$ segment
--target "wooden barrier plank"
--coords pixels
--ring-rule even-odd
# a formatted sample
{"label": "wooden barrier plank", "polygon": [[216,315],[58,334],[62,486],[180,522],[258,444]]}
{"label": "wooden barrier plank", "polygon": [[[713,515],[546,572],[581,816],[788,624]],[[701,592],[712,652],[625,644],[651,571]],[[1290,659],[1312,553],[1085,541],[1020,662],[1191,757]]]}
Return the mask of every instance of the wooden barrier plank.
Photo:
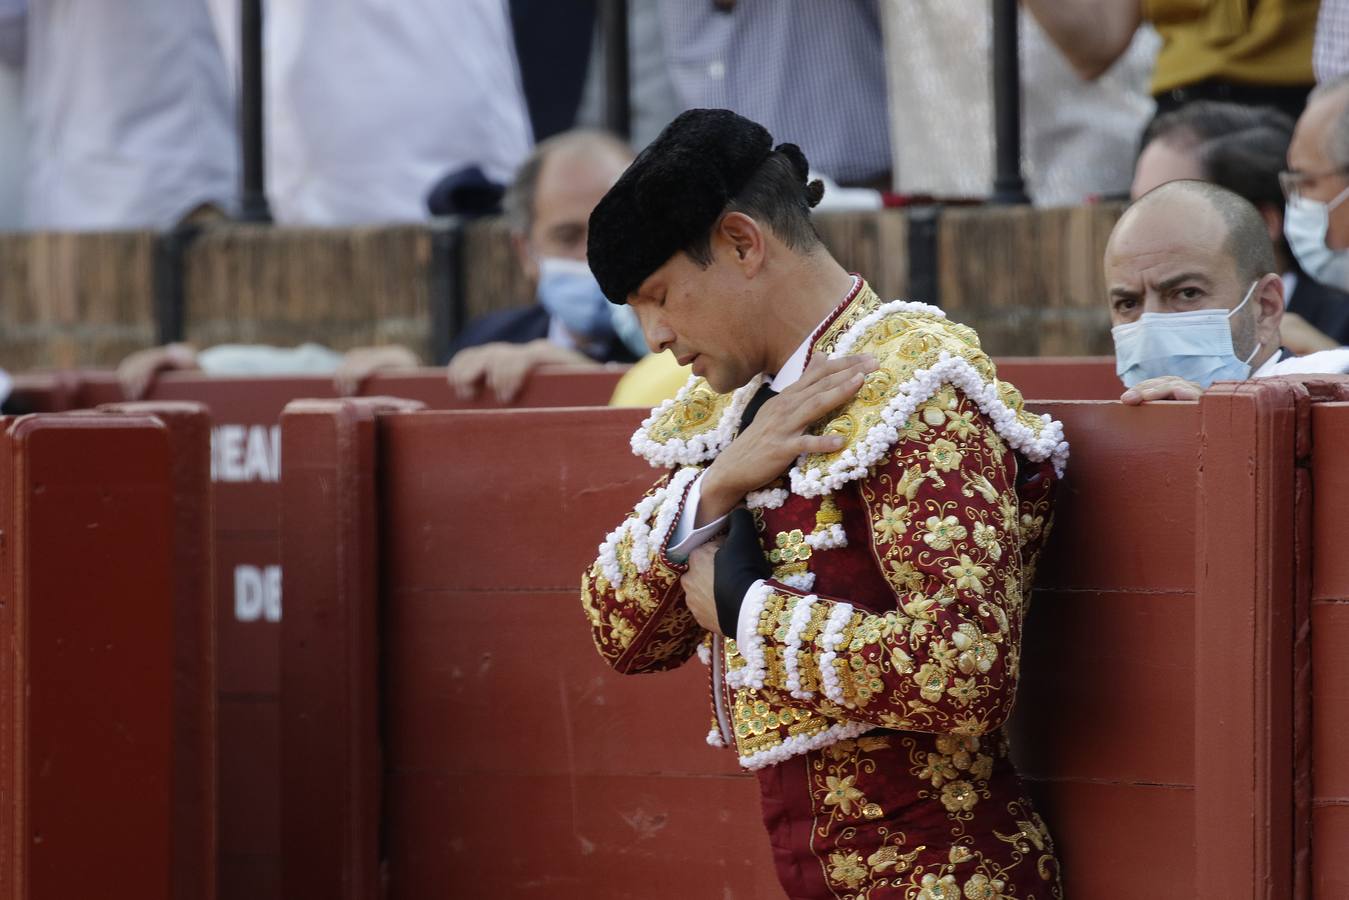
{"label": "wooden barrier plank", "polygon": [[174,500],[174,573],[173,596],[174,671],[173,896],[179,900],[213,900],[217,892],[217,665],[212,542],[212,496],[210,476],[210,420],[206,408],[196,403],[174,402],[116,403],[99,408],[103,413],[152,416],[167,426],[173,462]]}
{"label": "wooden barrier plank", "polygon": [[1205,898],[1222,896],[1201,889],[1195,871],[1194,790],[1167,786],[1123,786],[1111,783],[1083,782],[1058,785],[1032,784],[1032,794],[1038,808],[1051,827],[1062,866],[1065,897],[1093,900],[1136,900],[1156,892],[1159,884],[1182,896]]}
{"label": "wooden barrier plank", "polygon": [[[593,650],[587,622],[576,614],[577,591],[401,591],[385,591],[381,649],[386,662],[383,712],[387,767],[392,771],[431,771],[468,779],[484,776],[591,774],[744,776],[731,755],[706,746],[708,669],[695,663],[672,672],[617,679]],[[464,722],[487,723],[501,716],[507,710],[520,740],[463,740]],[[542,659],[548,661],[546,682],[519,674],[538,670]]]}
{"label": "wooden barrier plank", "polygon": [[[515,779],[459,778],[438,773],[416,773],[388,778],[390,898],[513,898],[715,898],[782,900],[763,826],[752,818],[759,808],[757,783],[751,779],[625,777],[608,775],[541,775]],[[499,745],[529,738],[527,732],[499,735]],[[509,829],[486,824],[510,822]]]}
{"label": "wooden barrier plank", "polygon": [[[393,587],[412,590],[427,588],[474,590],[501,588],[501,535],[509,535],[512,546],[530,549],[512,565],[508,587],[519,590],[579,589],[578,560],[592,560],[604,535],[660,473],[627,451],[629,437],[646,413],[639,410],[568,409],[487,413],[430,413],[407,418],[385,432],[382,463],[394,476],[385,486],[384,516],[393,522],[423,522],[416,539],[387,544],[387,571],[397,573]],[[431,458],[453,460],[452,471],[470,476],[452,479],[426,472],[419,462]],[[444,509],[472,509],[473,515],[445,516]],[[507,477],[510,472],[529,473],[527,477]],[[586,523],[585,527],[568,527],[569,522]]]}
{"label": "wooden barrier plank", "polygon": [[369,898],[379,892],[380,753],[378,743],[375,458],[374,416],[378,410],[416,409],[410,401],[371,400],[301,401],[290,405],[281,423],[288,451],[283,462],[283,595],[295,598],[290,613],[283,617],[282,689],[288,700],[282,720],[282,885],[284,897]]}
{"label": "wooden barrier plank", "polygon": [[[1062,421],[1072,449],[1071,460],[1056,501],[1054,535],[1042,559],[1037,585],[1046,589],[1089,589],[1105,586],[1117,590],[1183,593],[1195,590],[1193,544],[1199,423],[1195,403],[1168,403],[1127,408],[1117,403],[1058,402],[1030,404],[1036,412],[1049,412]],[[1099,515],[1102,509],[1110,510],[1109,519]]]}
{"label": "wooden barrier plank", "polygon": [[0,895],[28,900],[56,900],[87,895],[95,884],[109,897],[168,898],[172,895],[174,639],[174,488],[170,439],[163,424],[149,416],[33,416],[7,422],[1,442],[5,540],[0,546],[0,570],[6,602],[0,604],[0,626],[15,652],[0,654],[0,730],[0,791],[7,799],[0,812]]}
{"label": "wooden barrier plank", "polygon": [[1323,403],[1312,410],[1314,438],[1312,462],[1315,497],[1313,504],[1313,528],[1318,540],[1313,556],[1313,601],[1349,601],[1349,554],[1342,551],[1343,536],[1349,533],[1349,503],[1337,500],[1349,496],[1349,465],[1345,464],[1344,448],[1349,446],[1349,403]]}
{"label": "wooden barrier plank", "polygon": [[[1349,644],[1349,602],[1317,603],[1312,610],[1313,676],[1314,685],[1312,722],[1313,734],[1313,794],[1316,800],[1349,803],[1349,706],[1349,655],[1344,651]],[[1341,862],[1349,872],[1349,859]]]}
{"label": "wooden barrier plank", "polygon": [[1299,406],[1310,402],[1307,393],[1285,383],[1244,382],[1215,384],[1199,401],[1202,429],[1200,485],[1196,532],[1195,705],[1196,824],[1198,883],[1215,896],[1263,898],[1285,897],[1296,880],[1294,840],[1293,647],[1299,624],[1295,621],[1296,449],[1299,443]]}
{"label": "wooden barrier plank", "polygon": [[1118,400],[1125,389],[1115,371],[1115,359],[1113,355],[1092,357],[1000,357],[995,360],[998,380],[1014,384],[1026,400]]}
{"label": "wooden barrier plank", "polygon": [[1345,804],[1336,813],[1317,809],[1316,844],[1313,860],[1318,891],[1331,878],[1349,892],[1349,863],[1340,852],[1325,854],[1319,851],[1330,846],[1319,832],[1321,819],[1337,822],[1338,833],[1349,837],[1349,755],[1344,752],[1349,743],[1349,657],[1343,652],[1349,637],[1349,554],[1344,553],[1344,535],[1349,532],[1349,471],[1343,450],[1349,443],[1349,402],[1317,404],[1312,411],[1314,437],[1311,458],[1313,497],[1312,651],[1313,707],[1312,713],[1313,781],[1312,792],[1317,804]]}
{"label": "wooden barrier plank", "polygon": [[1313,888],[1315,899],[1349,897],[1349,865],[1345,865],[1345,848],[1349,846],[1349,803],[1317,805],[1314,810],[1312,828],[1313,842],[1312,855],[1314,862]]}
{"label": "wooden barrier plank", "polygon": [[1194,599],[1192,595],[1137,592],[1036,590],[1023,636],[1022,667],[1012,731],[1018,769],[1028,778],[1192,787],[1194,780],[1192,729],[1196,711],[1192,692],[1177,687],[1194,684]]}

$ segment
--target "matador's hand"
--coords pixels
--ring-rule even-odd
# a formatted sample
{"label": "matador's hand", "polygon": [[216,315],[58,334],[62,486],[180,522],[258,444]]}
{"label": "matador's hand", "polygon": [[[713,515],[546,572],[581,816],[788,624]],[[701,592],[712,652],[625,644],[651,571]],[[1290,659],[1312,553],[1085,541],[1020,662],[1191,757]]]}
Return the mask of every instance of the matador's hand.
{"label": "matador's hand", "polygon": [[706,543],[694,549],[689,558],[687,570],[681,579],[686,605],[702,627],[714,633],[719,633],[717,608],[714,591],[715,558],[722,541],[718,539]]}
{"label": "matador's hand", "polygon": [[742,501],[745,495],[778,477],[803,453],[828,452],[840,449],[844,443],[842,437],[811,435],[805,433],[812,424],[856,395],[866,375],[877,368],[877,361],[870,355],[845,357],[833,360],[821,355],[815,358],[798,381],[764,404],[752,423],[722,452],[703,475],[696,523],[699,527],[720,517]]}

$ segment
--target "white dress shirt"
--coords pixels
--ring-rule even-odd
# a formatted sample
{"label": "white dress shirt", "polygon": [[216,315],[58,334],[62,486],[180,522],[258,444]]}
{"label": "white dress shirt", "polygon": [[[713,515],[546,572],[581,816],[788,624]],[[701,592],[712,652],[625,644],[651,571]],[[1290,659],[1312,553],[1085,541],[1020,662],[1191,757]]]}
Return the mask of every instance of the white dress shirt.
{"label": "white dress shirt", "polygon": [[225,65],[205,0],[143,0],[133,3],[98,0],[33,0],[28,9],[24,107],[28,135],[27,226],[36,229],[79,230],[169,227],[197,206],[209,202],[228,207],[238,193],[238,147],[233,103]]}
{"label": "white dress shirt", "polygon": [[267,6],[268,91],[267,106],[269,200],[277,221],[285,224],[348,225],[425,220],[428,216],[424,198],[436,181],[453,170],[475,164],[496,183],[510,183],[533,141],[518,73],[505,0],[289,0]]}

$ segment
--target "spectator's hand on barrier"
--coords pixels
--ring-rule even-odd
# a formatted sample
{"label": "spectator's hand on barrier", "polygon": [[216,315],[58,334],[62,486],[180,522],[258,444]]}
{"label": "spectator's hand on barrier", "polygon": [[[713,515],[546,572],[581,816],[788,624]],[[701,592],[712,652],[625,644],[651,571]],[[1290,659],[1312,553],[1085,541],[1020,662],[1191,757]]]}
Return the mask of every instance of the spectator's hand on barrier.
{"label": "spectator's hand on barrier", "polygon": [[1332,338],[1313,326],[1297,313],[1285,312],[1280,323],[1280,343],[1293,353],[1300,356],[1315,352],[1332,349],[1337,349],[1340,345]]}
{"label": "spectator's hand on barrier", "polygon": [[130,354],[117,367],[118,379],[128,400],[139,400],[145,397],[160,372],[172,370],[190,371],[198,369],[197,354],[193,346],[183,343],[176,343],[163,346],[150,348]]}
{"label": "spectator's hand on barrier", "polygon": [[1205,389],[1198,384],[1173,376],[1162,376],[1143,381],[1122,393],[1120,400],[1126,405],[1140,405],[1146,402],[1165,400],[1199,400]]}
{"label": "spectator's hand on barrier", "polygon": [[707,542],[693,550],[688,561],[688,569],[681,578],[686,605],[702,627],[714,633],[720,633],[714,587],[716,555],[722,544],[721,539]]}
{"label": "spectator's hand on barrier", "polygon": [[498,403],[507,404],[515,400],[534,368],[547,364],[575,364],[598,365],[587,357],[553,344],[544,338],[524,344],[494,343],[468,348],[456,354],[450,362],[447,371],[447,379],[461,400],[475,399],[485,387],[491,391]]}
{"label": "spectator's hand on barrier", "polygon": [[726,514],[750,492],[759,488],[781,475],[800,454],[815,452],[828,452],[840,449],[844,442],[843,437],[805,434],[812,424],[856,395],[865,377],[877,368],[877,362],[872,356],[853,356],[831,360],[822,354],[815,357],[799,380],[780,394],[766,401],[749,427],[721,452],[703,476],[696,522],[699,527]]}
{"label": "spectator's hand on barrier", "polygon": [[334,375],[335,388],[340,396],[352,396],[359,392],[362,384],[369,376],[378,371],[416,368],[421,363],[416,354],[407,348],[395,345],[356,348],[347,352]]}

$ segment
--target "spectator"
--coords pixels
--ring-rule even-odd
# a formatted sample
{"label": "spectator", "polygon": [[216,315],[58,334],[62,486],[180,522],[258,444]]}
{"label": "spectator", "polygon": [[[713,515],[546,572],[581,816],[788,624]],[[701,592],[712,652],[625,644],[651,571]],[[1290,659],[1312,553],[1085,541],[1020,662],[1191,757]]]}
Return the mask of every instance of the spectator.
{"label": "spectator", "polygon": [[36,229],[168,228],[201,207],[227,207],[237,191],[237,144],[226,68],[204,0],[162,0],[127,4],[90,0],[32,0],[27,14],[24,101],[28,137],[26,223]]}
{"label": "spectator", "polygon": [[532,370],[541,364],[593,364],[609,362],[633,362],[646,352],[640,330],[607,302],[585,263],[589,214],[633,158],[629,147],[603,132],[579,130],[561,134],[540,143],[521,168],[504,200],[518,262],[537,289],[536,305],[494,313],[470,324],[457,339],[448,369],[448,379],[462,397],[472,397],[485,387],[491,389],[501,403],[511,402]]}
{"label": "spectator", "polygon": [[791,133],[818,171],[841,185],[889,189],[891,160],[887,120],[886,77],[878,0],[812,0],[808,3],[785,4],[777,0],[660,0],[661,23],[670,77],[681,108],[727,108],[759,122],[774,133]]}
{"label": "spectator", "polygon": [[504,0],[397,0],[292,0],[268,5],[268,195],[278,223],[344,225],[426,219],[424,199],[434,183],[447,172],[477,164],[491,180],[504,184],[529,151],[531,139]]}
{"label": "spectator", "polygon": [[[896,190],[904,195],[946,198],[984,198],[991,192],[994,178],[994,142],[991,58],[992,26],[987,3],[953,3],[948,0],[884,0],[885,32]],[[1019,34],[1023,107],[1023,162],[1027,193],[1037,206],[1077,205],[1096,195],[1123,196],[1127,191],[1140,131],[1155,109],[1146,89],[1156,52],[1157,36],[1144,28],[1108,76],[1084,83],[1032,17],[1023,17]]]}
{"label": "spectator", "polygon": [[1294,122],[1278,110],[1201,100],[1156,118],[1145,132],[1142,151],[1137,162],[1131,195],[1135,200],[1162,183],[1179,179],[1196,179],[1216,183],[1250,201],[1261,214],[1274,247],[1277,270],[1283,274],[1286,311],[1281,327],[1282,344],[1298,355],[1333,348],[1349,342],[1349,294],[1320,284],[1300,271],[1284,236],[1284,205],[1279,179],[1292,135]]}
{"label": "spectator", "polygon": [[1317,87],[1311,96],[1307,109],[1299,119],[1288,152],[1288,170],[1280,175],[1287,200],[1285,232],[1293,253],[1304,270],[1318,281],[1349,292],[1349,203],[1344,202],[1349,195],[1349,74]]}
{"label": "spectator", "polygon": [[1185,180],[1163,184],[1135,202],[1115,225],[1103,259],[1119,376],[1127,389],[1120,398],[1126,405],[1168,399],[1195,400],[1215,381],[1300,373],[1338,373],[1349,371],[1349,349],[1336,349],[1295,358],[1279,345],[1279,325],[1284,312],[1283,288],[1265,222],[1252,204],[1227,189],[1206,182]]}
{"label": "spectator", "polygon": [[1139,25],[1149,22],[1163,38],[1151,84],[1159,115],[1196,100],[1206,99],[1277,107],[1295,118],[1300,113],[1313,82],[1311,54],[1319,0],[1210,0],[1197,4],[1191,0],[1024,0],[1025,4],[1082,77],[1093,80],[1107,71],[1129,46]]}

